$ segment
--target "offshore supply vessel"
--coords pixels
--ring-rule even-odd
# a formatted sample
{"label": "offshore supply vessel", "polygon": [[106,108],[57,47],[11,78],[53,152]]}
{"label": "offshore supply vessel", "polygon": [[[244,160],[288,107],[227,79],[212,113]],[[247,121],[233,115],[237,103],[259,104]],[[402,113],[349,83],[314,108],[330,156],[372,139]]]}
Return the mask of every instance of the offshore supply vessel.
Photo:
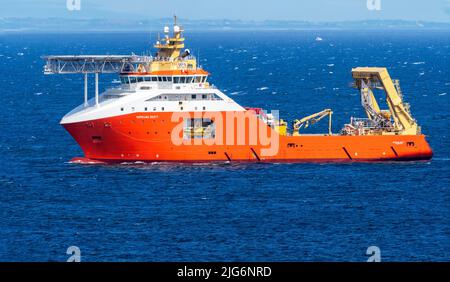
{"label": "offshore supply vessel", "polygon": [[[275,162],[288,161],[292,162],[313,161],[391,161],[426,160],[432,158],[432,151],[411,112],[408,104],[404,103],[398,79],[392,81],[385,67],[359,67],[352,69],[353,85],[360,92],[362,106],[367,114],[367,118],[352,118],[337,135],[331,132],[332,110],[328,109],[294,121],[291,128],[274,113],[267,113],[261,109],[243,107],[208,82],[208,72],[201,68],[184,44],[183,28],[177,24],[176,19],[171,34],[169,26],[164,27],[164,37],[159,39],[154,46],[158,50],[155,56],[122,55],[86,56],[46,56],[45,74],[60,74],[77,73],[84,74],[84,102],[64,116],[60,123],[72,136],[81,147],[85,156],[73,159],[74,162],[97,163],[140,161],[146,162],[163,161],[197,162],[210,161],[250,161]],[[100,73],[119,73],[121,86],[98,93],[98,78]],[[329,118],[329,131],[325,134],[303,134],[299,131],[325,118]],[[95,97],[88,99],[88,74],[95,74]],[[381,109],[375,95],[377,89],[384,91],[388,109]]]}

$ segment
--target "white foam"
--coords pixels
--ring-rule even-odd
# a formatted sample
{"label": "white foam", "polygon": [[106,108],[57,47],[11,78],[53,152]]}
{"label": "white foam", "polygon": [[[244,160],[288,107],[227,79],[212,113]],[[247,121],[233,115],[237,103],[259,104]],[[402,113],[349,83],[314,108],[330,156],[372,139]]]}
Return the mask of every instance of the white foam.
{"label": "white foam", "polygon": [[416,65],[421,65],[426,63],[424,62],[414,62],[411,64]]}
{"label": "white foam", "polygon": [[445,92],[443,93],[437,94],[440,96],[444,96],[448,93]]}
{"label": "white foam", "polygon": [[256,89],[259,91],[267,90],[270,88],[266,87],[261,87]]}
{"label": "white foam", "polygon": [[442,157],[440,158],[433,158],[433,160],[446,161],[450,161],[450,158],[448,157]]}

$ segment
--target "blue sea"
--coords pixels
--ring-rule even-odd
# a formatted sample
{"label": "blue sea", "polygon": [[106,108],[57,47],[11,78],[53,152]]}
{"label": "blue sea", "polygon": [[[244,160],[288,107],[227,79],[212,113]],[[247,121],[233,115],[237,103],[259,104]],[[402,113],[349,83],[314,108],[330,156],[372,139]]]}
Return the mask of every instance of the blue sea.
{"label": "blue sea", "polygon": [[[72,157],[82,156],[81,150],[59,123],[62,116],[83,101],[83,84],[81,75],[43,75],[43,54],[142,54],[152,50],[153,36],[149,33],[70,33],[66,34],[0,33],[0,80],[1,84],[0,143],[0,261],[67,261],[67,247],[78,246],[84,261],[367,261],[367,247],[376,246],[381,250],[381,261],[450,261],[450,31],[411,30],[410,31],[251,31],[187,32],[187,46],[211,74],[210,81],[243,106],[263,107],[268,110],[279,110],[281,117],[289,121],[328,108],[333,108],[333,131],[337,132],[353,116],[364,117],[358,91],[349,87],[352,66],[387,66],[392,77],[400,79],[404,96],[434,151],[434,158],[428,162],[383,163],[217,164],[174,164],[162,163],[107,165],[82,165],[68,163]],[[101,75],[100,89],[116,86],[113,75]],[[327,121],[312,128],[311,132],[326,131]]]}

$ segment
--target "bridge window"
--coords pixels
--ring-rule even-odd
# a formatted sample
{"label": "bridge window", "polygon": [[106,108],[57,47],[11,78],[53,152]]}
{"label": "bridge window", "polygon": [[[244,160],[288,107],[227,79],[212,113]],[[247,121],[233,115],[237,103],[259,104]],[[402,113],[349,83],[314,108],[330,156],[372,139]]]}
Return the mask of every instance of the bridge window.
{"label": "bridge window", "polygon": [[130,77],[130,83],[136,83],[136,77]]}
{"label": "bridge window", "polygon": [[151,77],[147,77],[149,76],[145,77],[144,76],[144,81],[151,81]]}
{"label": "bridge window", "polygon": [[155,76],[152,76],[151,79],[151,81],[155,82],[159,79]]}
{"label": "bridge window", "polygon": [[121,83],[124,84],[129,84],[129,78],[126,76],[124,77],[119,78],[121,79]]}
{"label": "bridge window", "polygon": [[137,82],[143,82],[144,78],[142,77],[137,77]]}
{"label": "bridge window", "polygon": [[190,93],[184,93],[180,94],[176,93],[169,93],[171,94],[167,94],[156,96],[145,101],[178,101],[181,105],[182,101],[203,100],[214,100],[218,101],[223,100],[217,94],[213,93],[198,94]]}
{"label": "bridge window", "polygon": [[[202,83],[206,81],[206,76],[177,76],[173,77],[173,83],[177,84],[182,83],[180,84],[191,83]],[[172,77],[167,77],[167,81],[172,81]]]}

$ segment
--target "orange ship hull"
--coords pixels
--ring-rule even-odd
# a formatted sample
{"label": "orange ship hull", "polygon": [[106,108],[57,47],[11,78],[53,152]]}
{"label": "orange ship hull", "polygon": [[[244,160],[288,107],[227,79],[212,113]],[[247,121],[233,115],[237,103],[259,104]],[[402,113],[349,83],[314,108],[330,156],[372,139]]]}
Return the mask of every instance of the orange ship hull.
{"label": "orange ship hull", "polygon": [[[268,146],[262,144],[262,140],[257,140],[256,144],[249,144],[249,134],[247,133],[244,144],[235,145],[173,144],[171,137],[172,131],[179,123],[171,121],[171,113],[137,113],[77,123],[63,124],[65,128],[79,144],[87,159],[106,162],[143,161],[166,161],[189,162],[218,161],[304,162],[315,161],[390,161],[423,160],[431,159],[433,153],[426,140],[425,135],[385,135],[363,136],[326,135],[278,136],[278,143],[275,153],[268,155],[263,152]],[[278,134],[269,127],[272,134]]]}

